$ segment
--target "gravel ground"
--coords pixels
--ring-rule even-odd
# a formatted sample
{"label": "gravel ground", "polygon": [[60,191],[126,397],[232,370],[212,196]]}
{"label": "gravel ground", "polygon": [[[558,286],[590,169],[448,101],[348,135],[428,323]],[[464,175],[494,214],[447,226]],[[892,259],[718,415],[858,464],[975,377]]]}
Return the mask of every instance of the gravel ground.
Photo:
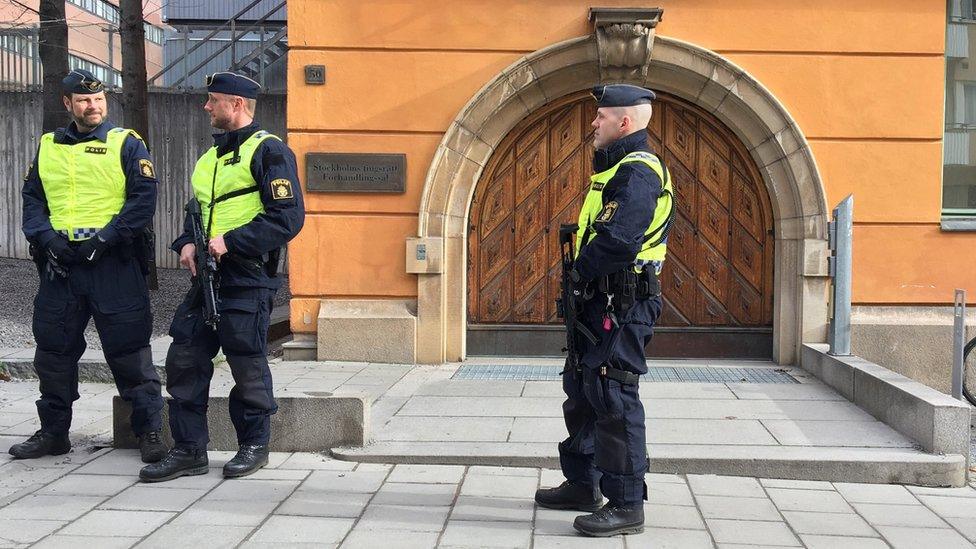
{"label": "gravel ground", "polygon": [[[35,265],[29,260],[0,258],[0,348],[27,348],[35,346],[31,328],[31,321],[33,310],[33,301],[38,289],[38,275]],[[153,338],[166,335],[175,310],[190,287],[188,270],[158,269],[159,290],[149,292],[154,316],[153,327]],[[102,349],[94,327],[94,323],[90,322],[85,334],[89,349]],[[275,304],[286,304],[291,297],[286,282],[275,298]]]}

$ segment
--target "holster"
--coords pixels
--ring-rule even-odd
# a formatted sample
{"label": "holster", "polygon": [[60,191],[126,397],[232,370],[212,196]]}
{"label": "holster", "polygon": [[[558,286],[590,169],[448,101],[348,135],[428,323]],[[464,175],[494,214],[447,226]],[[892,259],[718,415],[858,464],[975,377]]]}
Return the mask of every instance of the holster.
{"label": "holster", "polygon": [[644,299],[659,296],[661,293],[659,277],[649,269],[645,269],[638,273],[630,269],[625,269],[600,278],[597,283],[599,291],[613,296],[612,303],[615,310],[622,314],[629,310],[638,299]]}

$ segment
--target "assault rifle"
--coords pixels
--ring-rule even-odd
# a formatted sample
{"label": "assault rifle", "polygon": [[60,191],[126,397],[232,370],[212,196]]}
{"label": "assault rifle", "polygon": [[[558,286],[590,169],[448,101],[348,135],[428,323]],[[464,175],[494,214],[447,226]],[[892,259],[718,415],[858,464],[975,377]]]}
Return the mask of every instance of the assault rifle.
{"label": "assault rifle", "polygon": [[585,324],[578,318],[584,301],[592,296],[585,293],[580,285],[572,279],[574,264],[574,256],[573,235],[578,231],[578,224],[560,224],[559,237],[561,253],[562,278],[561,283],[561,297],[556,300],[557,316],[563,319],[566,327],[567,346],[562,350],[568,352],[568,366],[578,371],[580,358],[577,335],[582,335],[594,345],[598,344],[599,340]]}
{"label": "assault rifle", "polygon": [[208,251],[208,241],[203,227],[201,207],[197,199],[193,196],[188,202],[185,209],[190,218],[195,248],[196,282],[203,296],[204,314],[204,322],[215,330],[220,319],[217,307],[218,300],[217,295],[218,282],[217,263],[215,259]]}

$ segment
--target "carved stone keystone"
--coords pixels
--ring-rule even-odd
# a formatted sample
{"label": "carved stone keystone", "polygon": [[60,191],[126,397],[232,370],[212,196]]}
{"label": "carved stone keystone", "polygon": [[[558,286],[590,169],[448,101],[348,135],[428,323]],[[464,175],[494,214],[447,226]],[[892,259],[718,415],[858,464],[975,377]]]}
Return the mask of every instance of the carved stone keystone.
{"label": "carved stone keystone", "polygon": [[606,82],[642,80],[646,77],[655,35],[655,29],[663,15],[663,8],[590,8],[589,19],[593,24],[598,46],[601,80]]}

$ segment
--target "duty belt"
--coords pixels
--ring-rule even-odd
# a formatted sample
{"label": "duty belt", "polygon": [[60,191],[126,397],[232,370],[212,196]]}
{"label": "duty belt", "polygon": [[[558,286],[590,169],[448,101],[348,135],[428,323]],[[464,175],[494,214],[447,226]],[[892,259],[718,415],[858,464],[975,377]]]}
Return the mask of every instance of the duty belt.
{"label": "duty belt", "polygon": [[75,241],[86,240],[96,236],[101,229],[102,228],[73,228],[70,234],[67,230],[55,230],[67,239]]}
{"label": "duty belt", "polygon": [[599,291],[613,296],[613,307],[620,312],[624,312],[630,308],[636,300],[652,298],[661,295],[661,290],[659,278],[651,269],[645,269],[636,273],[629,268],[600,278],[597,285]]}

